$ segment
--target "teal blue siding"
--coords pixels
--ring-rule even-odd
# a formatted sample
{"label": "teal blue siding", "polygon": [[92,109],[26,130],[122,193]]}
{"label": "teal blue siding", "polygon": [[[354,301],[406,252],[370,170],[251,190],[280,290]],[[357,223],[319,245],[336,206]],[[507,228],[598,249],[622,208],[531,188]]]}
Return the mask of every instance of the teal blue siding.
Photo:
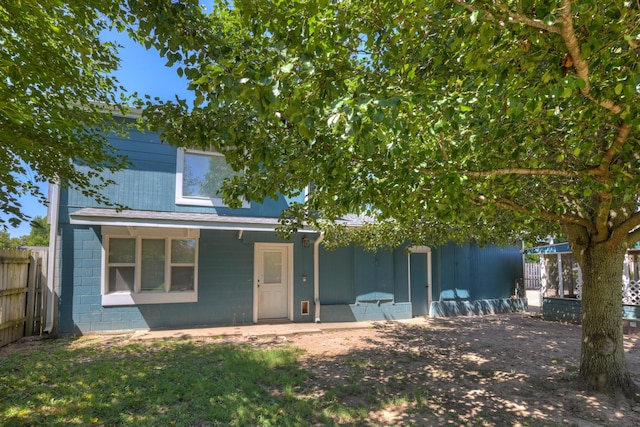
{"label": "teal blue siding", "polygon": [[393,251],[393,263],[394,267],[393,278],[394,288],[393,292],[395,296],[396,301],[401,301],[405,302],[409,301],[408,274],[407,261],[408,263],[408,254],[405,246],[404,246]]}
{"label": "teal blue siding", "polygon": [[355,260],[355,249],[353,245],[330,251],[321,247],[319,257],[320,271],[319,269],[320,283],[319,294],[321,304],[345,304],[354,303],[356,298],[355,277],[354,266],[356,265]]}
{"label": "teal blue siding", "polygon": [[[60,318],[59,328],[62,333],[85,333],[89,332],[154,328],[182,327],[221,324],[247,324],[253,322],[253,248],[255,242],[283,242],[275,233],[246,232],[240,240],[237,231],[202,230],[199,239],[198,302],[175,304],[146,304],[135,306],[102,307],[101,302],[101,268],[102,246],[99,227],[67,226],[61,228],[63,242],[61,250],[62,262],[59,306]],[[294,322],[313,321],[313,248],[303,248],[297,235],[294,244]],[[311,315],[302,315],[300,311],[301,301],[310,301]]]}
{"label": "teal blue siding", "polygon": [[407,269],[407,256],[404,249],[397,249],[393,251],[379,251],[375,253],[368,252],[359,247],[351,246],[331,250],[321,249],[320,258],[320,300],[322,305],[345,304],[353,303],[362,295],[377,292],[392,294],[396,302],[408,302]]}
{"label": "teal blue siding", "polygon": [[[99,227],[62,225],[61,230],[62,241],[61,254],[60,331],[82,333],[88,332],[226,324],[247,324],[253,322],[253,256],[255,242],[283,242],[274,232],[244,232],[241,237],[237,231],[201,230],[199,244],[198,303],[152,304],[135,306],[105,307],[101,305],[102,244]],[[371,253],[353,245],[332,251],[320,249],[320,298],[322,306],[321,321],[401,319],[426,314],[426,254],[411,254],[412,301],[409,302],[407,284],[407,254],[405,248]],[[313,246],[303,248],[301,233],[293,236],[293,315],[296,322],[314,322],[313,277]],[[469,244],[467,248],[448,247],[439,253],[457,253],[459,258],[444,259],[448,265],[465,262],[464,256],[484,259],[478,254],[484,250]],[[484,274],[502,277],[502,272],[487,270],[477,262],[471,262],[465,271],[477,276]],[[469,282],[455,283],[440,270],[440,278],[454,287],[461,288]],[[310,314],[302,315],[300,309],[301,301],[310,301]],[[484,262],[488,263],[502,251],[495,249]],[[473,297],[480,292],[478,287],[469,286]],[[488,289],[487,293],[500,293],[500,289]],[[503,299],[509,295],[496,296]],[[311,241],[318,235],[311,235]]]}
{"label": "teal blue siding", "polygon": [[[280,196],[276,199],[268,198],[262,203],[251,202],[250,207],[233,210],[222,207],[207,207],[176,205],[175,198],[177,149],[161,141],[158,134],[152,132],[144,133],[137,130],[131,130],[126,137],[114,135],[108,137],[110,144],[122,154],[127,156],[130,164],[126,169],[115,172],[105,171],[101,176],[115,183],[101,191],[102,195],[115,204],[119,204],[134,210],[146,210],[168,212],[213,213],[259,217],[276,217],[294,201],[301,201],[303,194],[290,198]],[[68,222],[68,214],[82,207],[99,207],[97,203],[76,190],[64,189],[61,193],[61,222]],[[77,166],[81,170],[88,170],[87,166]]]}
{"label": "teal blue siding", "polygon": [[407,261],[406,248],[402,247],[392,251],[367,252],[361,247],[352,245],[331,251],[322,249],[320,255],[320,296],[322,321],[350,321],[403,319],[412,317],[412,305],[408,302]]}
{"label": "teal blue siding", "polygon": [[[134,306],[103,307],[100,291],[102,268],[102,247],[100,227],[69,225],[69,214],[81,208],[99,206],[76,190],[62,189],[60,199],[61,256],[59,310],[61,332],[83,332],[251,323],[253,319],[253,255],[255,242],[283,242],[274,232],[248,232],[201,230],[199,243],[198,286],[198,303],[154,304]],[[372,253],[352,245],[331,251],[320,248],[320,301],[322,305],[322,321],[398,319],[427,314],[426,254],[411,254],[411,272],[408,271],[406,247]],[[111,202],[136,210],[170,212],[213,213],[254,217],[276,217],[294,201],[301,201],[302,195],[289,199],[282,196],[259,203],[252,202],[249,208],[233,210],[227,208],[175,205],[177,149],[161,141],[157,134],[131,130],[127,137],[109,136],[110,142],[115,149],[129,158],[131,165],[124,170],[113,173],[105,172],[104,177],[115,182],[101,192]],[[522,276],[521,256],[517,248],[501,249],[490,245],[481,249],[473,243],[461,246],[450,244],[432,250],[433,300],[437,299],[441,290],[457,288],[468,289],[474,299],[506,298],[512,293],[515,281]],[[302,233],[293,235],[293,317],[296,322],[314,322],[314,248],[302,246]],[[301,315],[301,301],[309,301],[310,314]],[[411,299],[408,287],[409,273],[411,277]],[[313,241],[318,235],[311,232],[308,237]]]}
{"label": "teal blue siding", "polygon": [[479,248],[474,242],[461,246],[451,243],[434,249],[433,254],[433,299],[438,299],[441,291],[450,289],[459,288],[469,290],[472,299],[485,299],[506,298],[513,294],[516,280],[523,278],[522,256],[518,247],[507,247],[503,248],[493,245],[488,245]]}
{"label": "teal blue siding", "polygon": [[[372,291],[383,290],[379,288],[383,278],[377,279],[377,274],[379,270],[379,266],[377,260],[377,254],[373,254],[356,247],[352,246],[355,257],[355,275],[353,279],[355,286],[355,294],[356,298],[360,295],[366,294]],[[346,263],[344,268],[350,268]],[[321,284],[326,286],[325,282],[321,281]],[[348,302],[355,302],[355,299]]]}
{"label": "teal blue siding", "polygon": [[[393,253],[389,251],[380,251],[370,255],[374,258],[371,260],[374,264],[373,270],[375,274],[374,284],[376,284],[375,291],[379,292],[395,294],[396,289],[395,288],[394,274],[396,266],[394,262]],[[366,288],[362,290],[363,294],[371,291]]]}

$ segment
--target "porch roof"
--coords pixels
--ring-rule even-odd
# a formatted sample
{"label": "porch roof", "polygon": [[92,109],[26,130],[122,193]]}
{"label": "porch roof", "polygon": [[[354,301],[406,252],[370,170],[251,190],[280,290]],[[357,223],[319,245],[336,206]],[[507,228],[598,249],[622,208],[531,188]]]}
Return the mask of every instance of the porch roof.
{"label": "porch roof", "polygon": [[[70,223],[80,225],[138,226],[147,227],[174,228],[187,228],[256,231],[275,231],[280,224],[279,218],[222,215],[211,213],[198,213],[168,212],[133,210],[121,210],[102,208],[84,208],[70,213]],[[317,231],[310,228],[305,228],[297,231],[309,233],[317,233]]]}
{"label": "porch roof", "polygon": [[522,250],[524,254],[538,254],[571,253],[570,245],[566,242],[563,243],[559,243],[553,244],[534,247]]}
{"label": "porch roof", "polygon": [[[562,242],[564,243],[559,243],[541,246],[534,247],[522,250],[523,254],[554,254],[571,253],[571,248],[567,242]],[[640,241],[633,246],[627,250],[631,250],[635,251],[640,250]]]}

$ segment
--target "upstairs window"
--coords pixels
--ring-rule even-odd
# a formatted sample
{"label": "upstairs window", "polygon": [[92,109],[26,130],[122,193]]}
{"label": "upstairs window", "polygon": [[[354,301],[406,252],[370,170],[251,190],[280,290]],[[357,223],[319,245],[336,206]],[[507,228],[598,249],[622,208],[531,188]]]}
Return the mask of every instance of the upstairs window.
{"label": "upstairs window", "polygon": [[[226,162],[224,156],[212,149],[204,151],[188,149],[189,150],[179,149],[177,156],[176,185],[176,203],[185,205],[208,206],[223,206],[221,189],[224,181],[240,174],[232,169]],[[249,207],[249,203],[243,203],[243,207]]]}

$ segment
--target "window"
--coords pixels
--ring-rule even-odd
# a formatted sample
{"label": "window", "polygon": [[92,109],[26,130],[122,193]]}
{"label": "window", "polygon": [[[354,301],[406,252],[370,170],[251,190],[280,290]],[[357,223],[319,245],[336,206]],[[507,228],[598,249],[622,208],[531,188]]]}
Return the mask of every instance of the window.
{"label": "window", "polygon": [[132,227],[105,227],[103,229],[104,260],[104,282],[102,296],[102,305],[123,305],[186,302],[197,302],[197,272],[198,230],[184,229],[163,229]]}
{"label": "window", "polygon": [[[223,155],[213,150],[204,151],[179,149],[177,157],[176,184],[176,204],[207,206],[223,206],[221,189],[224,181],[238,175],[226,162]],[[243,207],[249,207],[249,203],[243,203]]]}

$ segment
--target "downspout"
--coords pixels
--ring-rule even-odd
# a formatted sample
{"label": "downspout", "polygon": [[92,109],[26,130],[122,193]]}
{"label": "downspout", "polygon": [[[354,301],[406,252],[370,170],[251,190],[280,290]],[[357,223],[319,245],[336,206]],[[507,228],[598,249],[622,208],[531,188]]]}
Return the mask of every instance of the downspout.
{"label": "downspout", "polygon": [[50,183],[49,206],[49,220],[50,228],[47,273],[47,280],[46,321],[44,333],[51,334],[55,333],[57,329],[57,288],[56,290],[57,279],[55,275],[56,269],[57,254],[59,215],[59,200],[60,194],[58,184]]}
{"label": "downspout", "polygon": [[408,278],[407,282],[408,290],[408,302],[411,303],[411,255],[412,253],[410,248],[409,251],[407,255],[407,270]]}
{"label": "downspout", "polygon": [[432,252],[429,247],[427,254],[427,302],[428,306],[427,310],[430,317],[434,317],[434,315],[431,311],[432,299],[433,301],[432,292],[433,287],[432,278]]}
{"label": "downspout", "polygon": [[320,324],[320,311],[319,284],[319,244],[323,241],[324,237],[324,233],[321,232],[318,238],[314,242],[314,294],[315,316],[315,322]]}

